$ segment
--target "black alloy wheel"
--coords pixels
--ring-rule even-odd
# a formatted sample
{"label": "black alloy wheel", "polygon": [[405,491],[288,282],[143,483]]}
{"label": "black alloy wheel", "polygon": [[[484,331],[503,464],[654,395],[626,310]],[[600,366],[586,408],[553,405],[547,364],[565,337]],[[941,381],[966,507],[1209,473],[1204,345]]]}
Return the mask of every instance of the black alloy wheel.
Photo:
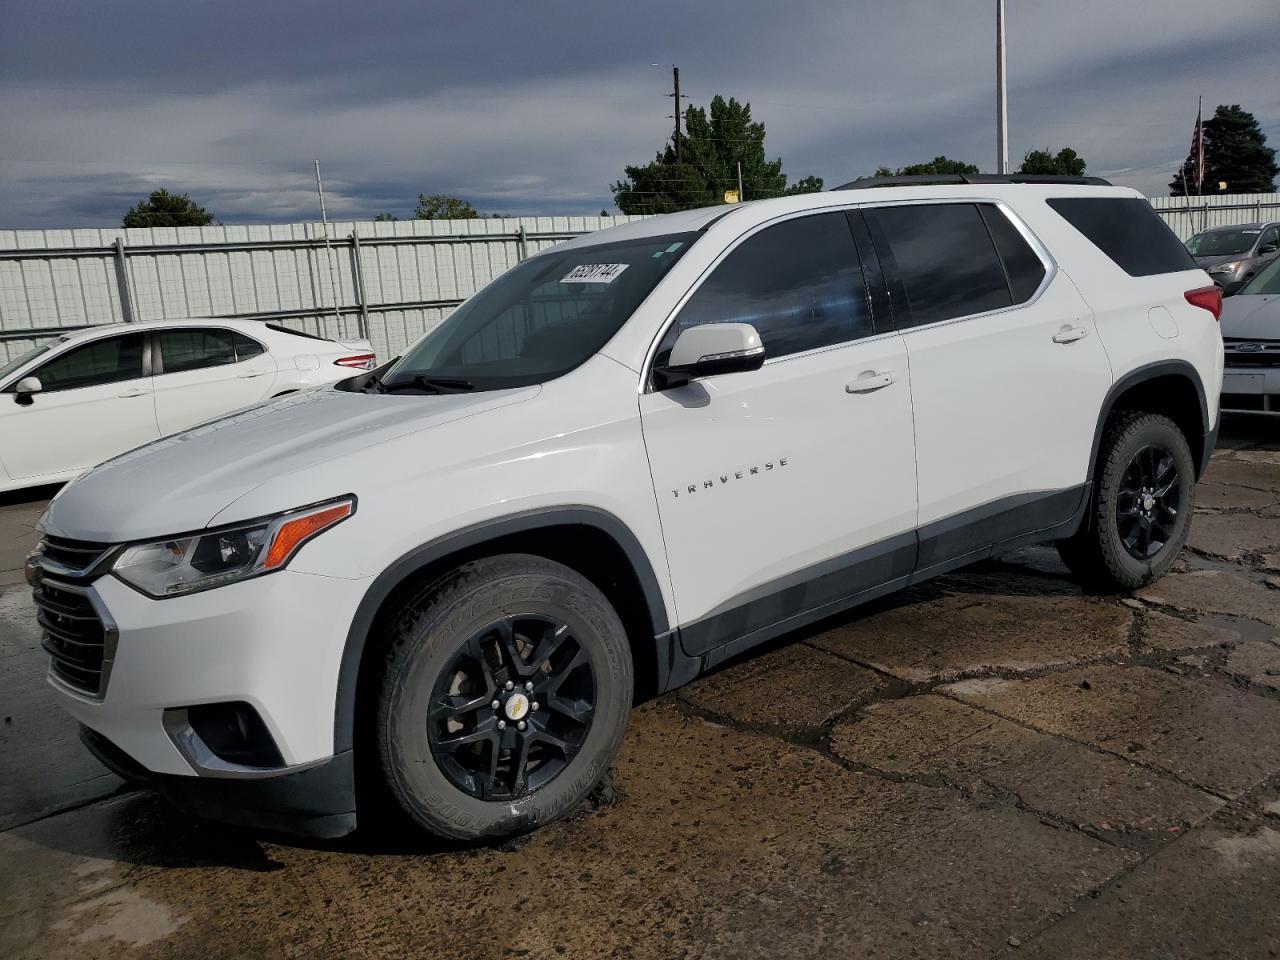
{"label": "black alloy wheel", "polygon": [[432,754],[452,784],[472,796],[486,801],[514,799],[545,786],[565,769],[585,742],[596,708],[596,679],[589,657],[567,624],[549,616],[530,613],[505,616],[483,627],[462,644],[435,684],[426,721]]}
{"label": "black alloy wheel", "polygon": [[1116,519],[1119,536],[1127,552],[1136,559],[1146,561],[1158,554],[1173,537],[1180,514],[1181,502],[1181,487],[1176,459],[1171,451],[1158,444],[1150,444],[1138,450],[1130,460],[1123,474],[1116,500]]}

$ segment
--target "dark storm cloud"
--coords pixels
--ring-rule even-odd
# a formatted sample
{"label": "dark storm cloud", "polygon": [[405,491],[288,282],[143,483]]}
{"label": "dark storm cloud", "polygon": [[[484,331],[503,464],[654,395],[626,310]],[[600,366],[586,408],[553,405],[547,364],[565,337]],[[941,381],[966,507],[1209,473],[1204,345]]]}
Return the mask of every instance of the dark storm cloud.
{"label": "dark storm cloud", "polygon": [[[127,206],[157,185],[191,192],[227,222],[314,219],[317,213],[310,160],[322,160],[334,216],[409,215],[418,191],[458,193],[488,212],[595,212],[612,205],[608,188],[625,163],[648,160],[670,132],[669,64],[680,62],[685,91],[699,104],[720,92],[749,101],[792,178],[815,172],[835,184],[884,164],[901,165],[941,153],[993,167],[993,0],[900,0],[896,3],[741,0],[732,3],[404,2],[80,2],[0,2],[0,226],[113,225]],[[1192,0],[1009,0],[1011,152],[1014,163],[1027,148],[1071,144],[1089,159],[1090,171],[1157,193],[1185,153],[1199,93],[1208,104],[1241,102],[1280,140],[1280,89],[1275,84],[1273,40],[1280,23],[1276,0],[1221,0],[1211,24]]]}

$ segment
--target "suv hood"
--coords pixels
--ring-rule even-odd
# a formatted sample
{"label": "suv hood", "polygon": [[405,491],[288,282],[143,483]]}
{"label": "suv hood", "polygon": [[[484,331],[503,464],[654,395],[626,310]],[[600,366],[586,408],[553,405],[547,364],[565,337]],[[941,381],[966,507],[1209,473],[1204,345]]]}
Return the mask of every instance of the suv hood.
{"label": "suv hood", "polygon": [[1238,295],[1224,299],[1221,320],[1221,333],[1226,338],[1233,339],[1280,340],[1280,294]]}
{"label": "suv hood", "polygon": [[1197,266],[1203,269],[1207,269],[1212,266],[1227,262],[1252,259],[1248,251],[1238,254],[1203,256],[1197,256],[1193,258]]}
{"label": "suv hood", "polygon": [[103,463],[63,489],[50,504],[39,525],[43,532],[75,539],[111,543],[170,535],[204,528],[221,511],[259,485],[321,463],[372,455],[379,444],[469,416],[530,399],[540,392],[539,386],[473,394],[427,395],[367,395],[327,389],[303,392],[253,407],[144,446]]}

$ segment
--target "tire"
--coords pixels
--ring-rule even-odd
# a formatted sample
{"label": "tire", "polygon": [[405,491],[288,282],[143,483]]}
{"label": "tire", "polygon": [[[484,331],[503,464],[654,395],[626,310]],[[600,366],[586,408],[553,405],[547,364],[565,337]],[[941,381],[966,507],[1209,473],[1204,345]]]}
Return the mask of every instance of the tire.
{"label": "tire", "polygon": [[391,629],[375,722],[380,769],[393,799],[414,824],[437,836],[462,841],[507,837],[546,824],[573,810],[605,775],[622,741],[632,701],[633,667],[625,629],[606,597],[588,580],[568,567],[537,556],[515,554],[477,560],[457,568],[405,608]]}
{"label": "tire", "polygon": [[1186,541],[1194,506],[1195,466],[1187,439],[1173,421],[1158,414],[1123,411],[1109,419],[1103,435],[1091,501],[1080,530],[1073,537],[1056,543],[1062,560],[1077,579],[1099,590],[1130,591],[1159,579],[1170,568]]}

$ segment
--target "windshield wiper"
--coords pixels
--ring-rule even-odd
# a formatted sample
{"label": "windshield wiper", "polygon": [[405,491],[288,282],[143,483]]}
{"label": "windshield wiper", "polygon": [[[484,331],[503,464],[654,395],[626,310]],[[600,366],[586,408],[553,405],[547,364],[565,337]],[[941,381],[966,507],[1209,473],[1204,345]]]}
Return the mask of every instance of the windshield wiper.
{"label": "windshield wiper", "polygon": [[414,376],[411,380],[391,385],[381,384],[381,393],[391,393],[407,390],[418,390],[429,393],[446,394],[469,392],[475,390],[473,382],[464,379],[454,378],[441,378],[429,377],[420,374]]}

